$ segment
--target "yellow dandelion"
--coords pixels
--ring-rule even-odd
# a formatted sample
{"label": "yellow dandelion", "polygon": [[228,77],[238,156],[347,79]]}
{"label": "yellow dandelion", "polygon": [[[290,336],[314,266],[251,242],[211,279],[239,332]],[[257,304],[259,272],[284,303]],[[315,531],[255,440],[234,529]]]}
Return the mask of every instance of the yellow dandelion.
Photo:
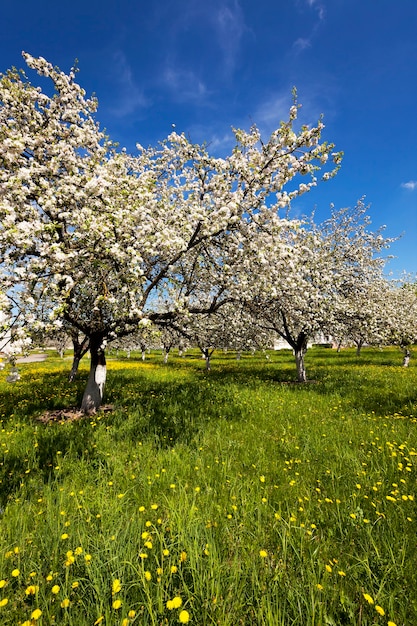
{"label": "yellow dandelion", "polygon": [[55,585],[51,588],[51,591],[54,595],[58,594],[60,590],[60,586],[59,585]]}
{"label": "yellow dandelion", "polygon": [[374,599],[369,594],[365,593],[364,592],[363,596],[366,601],[370,604],[374,604]]}
{"label": "yellow dandelion", "polygon": [[385,615],[385,611],[384,610],[381,606],[377,605],[375,605],[375,609],[379,615],[383,616]]}
{"label": "yellow dandelion", "polygon": [[1,580],[0,581],[0,588],[4,588],[7,584],[7,581],[3,579]]}
{"label": "yellow dandelion", "polygon": [[0,600],[0,607],[6,606],[8,603],[8,598],[2,598],[4,599]]}
{"label": "yellow dandelion", "polygon": [[26,589],[25,591],[26,595],[35,595],[39,590],[39,586],[35,585],[29,585]]}
{"label": "yellow dandelion", "polygon": [[163,553],[163,556],[169,556],[170,552],[168,549],[164,549],[162,553]]}
{"label": "yellow dandelion", "polygon": [[20,570],[16,568],[17,569],[14,569],[11,573],[12,577],[18,577],[20,574]]}
{"label": "yellow dandelion", "polygon": [[260,478],[260,482],[262,483],[266,482],[264,481],[266,480],[264,475],[262,475],[258,478]]}
{"label": "yellow dandelion", "polygon": [[190,618],[188,611],[184,610],[182,610],[179,615],[179,622],[183,624],[185,624],[189,622]]}
{"label": "yellow dandelion", "polygon": [[100,616],[94,623],[94,626],[98,626],[104,619],[104,616]]}
{"label": "yellow dandelion", "polygon": [[344,571],[340,570],[338,572],[339,576],[345,577],[346,575],[346,573]]}
{"label": "yellow dandelion", "polygon": [[120,592],[121,588],[121,583],[119,579],[114,579],[112,585],[112,595],[116,594],[116,593]]}
{"label": "yellow dandelion", "polygon": [[178,569],[177,566],[173,565],[172,567],[171,565],[171,573],[173,574],[177,573]]}
{"label": "yellow dandelion", "polygon": [[65,598],[61,603],[61,607],[64,608],[68,608],[70,604],[70,600],[67,598]]}
{"label": "yellow dandelion", "polygon": [[184,551],[183,550],[180,554],[180,562],[185,562],[187,558],[187,553]]}
{"label": "yellow dandelion", "polygon": [[72,565],[75,561],[75,556],[71,554],[72,555],[67,556],[67,558],[64,563],[65,566],[68,567]]}
{"label": "yellow dandelion", "polygon": [[114,600],[112,605],[113,609],[117,610],[121,608],[122,604],[122,601],[119,599],[115,600]]}
{"label": "yellow dandelion", "polygon": [[135,616],[136,615],[136,611],[134,610],[130,610],[128,613],[128,617],[131,619],[133,619]]}
{"label": "yellow dandelion", "polygon": [[63,533],[61,536],[61,540],[65,540],[69,538],[69,535],[67,533]]}
{"label": "yellow dandelion", "polygon": [[316,586],[318,590],[323,590],[324,587],[319,582]]}
{"label": "yellow dandelion", "polygon": [[393,621],[388,621],[387,626],[397,626],[396,623],[392,622]]}
{"label": "yellow dandelion", "polygon": [[262,550],[259,551],[259,556],[262,558],[266,558],[268,556],[268,552],[267,551],[262,549]]}
{"label": "yellow dandelion", "polygon": [[149,582],[152,578],[151,572],[149,571],[145,571],[144,574],[146,581],[148,581]]}
{"label": "yellow dandelion", "polygon": [[73,590],[74,589],[77,589],[79,586],[79,581],[74,581],[71,586]]}
{"label": "yellow dandelion", "polygon": [[332,571],[332,567],[330,565],[326,564],[325,567],[326,571],[329,573],[333,572]]}
{"label": "yellow dandelion", "polygon": [[152,504],[151,507],[152,510],[157,510],[158,508],[158,504]]}
{"label": "yellow dandelion", "polygon": [[86,554],[84,558],[86,563],[87,563],[87,564],[91,562],[92,558],[93,557],[89,554]]}
{"label": "yellow dandelion", "polygon": [[34,610],[31,615],[31,619],[36,621],[41,617],[42,613],[42,611],[38,608]]}

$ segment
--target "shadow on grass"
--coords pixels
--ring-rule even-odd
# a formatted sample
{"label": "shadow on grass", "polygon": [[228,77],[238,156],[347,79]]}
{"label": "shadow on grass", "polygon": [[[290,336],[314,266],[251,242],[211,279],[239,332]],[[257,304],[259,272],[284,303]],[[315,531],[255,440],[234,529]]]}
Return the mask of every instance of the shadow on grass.
{"label": "shadow on grass", "polygon": [[4,507],[8,500],[17,494],[21,497],[23,487],[30,481],[33,487],[36,483],[47,483],[52,480],[59,483],[64,481],[70,469],[66,469],[67,463],[57,472],[63,458],[75,463],[88,459],[92,467],[99,458],[99,454],[94,447],[94,433],[87,421],[82,420],[69,424],[54,423],[37,425],[34,444],[34,432],[28,428],[20,430],[18,439],[4,457],[0,467],[0,506]]}
{"label": "shadow on grass", "polygon": [[107,398],[108,401],[115,405],[115,411],[106,415],[106,424],[114,426],[114,437],[118,440],[139,440],[150,437],[161,446],[173,446],[179,443],[189,444],[211,421],[220,419],[235,420],[242,419],[242,410],[230,387],[230,383],[225,376],[219,384],[212,377],[203,375],[191,381],[181,382],[157,382],[135,374],[114,376]]}

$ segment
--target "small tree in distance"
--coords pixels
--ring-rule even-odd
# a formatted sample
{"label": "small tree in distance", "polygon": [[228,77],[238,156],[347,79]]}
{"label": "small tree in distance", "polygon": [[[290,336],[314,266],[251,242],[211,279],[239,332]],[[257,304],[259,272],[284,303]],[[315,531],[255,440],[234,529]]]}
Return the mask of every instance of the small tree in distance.
{"label": "small tree in distance", "polygon": [[277,235],[278,240],[284,236],[287,247],[287,255],[277,255],[274,251],[274,243],[270,245],[269,258],[254,274],[257,278],[262,273],[262,283],[255,282],[251,293],[255,295],[247,300],[246,305],[261,328],[273,331],[287,342],[294,351],[298,382],[306,382],[307,378],[304,360],[308,342],[319,333],[328,335],[348,332],[348,307],[354,312],[352,316],[356,320],[362,314],[374,316],[373,301],[367,302],[358,297],[369,286],[381,281],[385,261],[380,255],[381,251],[389,246],[392,239],[382,237],[381,230],[374,232],[368,230],[370,224],[364,203],[360,200],[353,209],[334,211],[329,219],[317,226],[312,219],[303,225],[280,231]]}

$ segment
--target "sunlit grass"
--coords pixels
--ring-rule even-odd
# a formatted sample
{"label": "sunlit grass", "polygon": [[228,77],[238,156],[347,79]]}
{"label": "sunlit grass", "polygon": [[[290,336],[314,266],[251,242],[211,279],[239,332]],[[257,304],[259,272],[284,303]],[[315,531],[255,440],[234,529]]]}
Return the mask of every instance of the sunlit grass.
{"label": "sunlit grass", "polygon": [[37,419],[45,410],[77,406],[88,372],[84,360],[75,385],[65,382],[70,362],[49,357],[48,361],[21,366],[22,379],[14,385],[5,384],[6,372],[0,373],[0,480],[1,532],[0,541],[0,618],[2,624],[73,624],[127,624],[265,625],[411,625],[417,623],[416,523],[417,369],[412,361],[409,368],[401,368],[401,354],[395,350],[365,350],[359,360],[352,351],[312,350],[306,355],[311,384],[296,385],[291,353],[245,356],[238,362],[232,354],[216,353],[209,376],[195,351],[184,358],[173,357],[163,366],[161,354],[151,354],[144,363],[134,353],[131,358],[110,356],[106,401],[114,410],[69,423],[42,423]]}

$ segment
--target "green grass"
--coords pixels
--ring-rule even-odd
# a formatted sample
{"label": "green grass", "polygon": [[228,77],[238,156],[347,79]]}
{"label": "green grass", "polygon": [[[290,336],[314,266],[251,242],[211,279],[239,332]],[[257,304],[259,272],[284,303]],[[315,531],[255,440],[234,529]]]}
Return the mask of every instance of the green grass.
{"label": "green grass", "polygon": [[[83,361],[77,382],[70,386],[65,380],[71,362],[49,357],[47,362],[21,365],[22,380],[13,385],[5,383],[6,372],[0,373],[0,508],[0,624],[143,625],[178,624],[181,611],[197,626],[268,625],[272,626],[381,625],[414,626],[417,622],[416,470],[417,466],[417,369],[412,359],[409,368],[402,368],[400,351],[365,349],[359,359],[353,352],[314,348],[307,353],[306,361],[311,383],[296,384],[293,359],[289,352],[272,353],[269,362],[265,357],[216,353],[209,375],[195,352],[163,365],[161,356],[153,353],[144,364],[137,355],[109,359],[106,401],[114,410],[68,423],[43,423],[38,419],[45,410],[78,405],[87,376],[87,363]],[[166,602],[181,597],[181,608]]]}

